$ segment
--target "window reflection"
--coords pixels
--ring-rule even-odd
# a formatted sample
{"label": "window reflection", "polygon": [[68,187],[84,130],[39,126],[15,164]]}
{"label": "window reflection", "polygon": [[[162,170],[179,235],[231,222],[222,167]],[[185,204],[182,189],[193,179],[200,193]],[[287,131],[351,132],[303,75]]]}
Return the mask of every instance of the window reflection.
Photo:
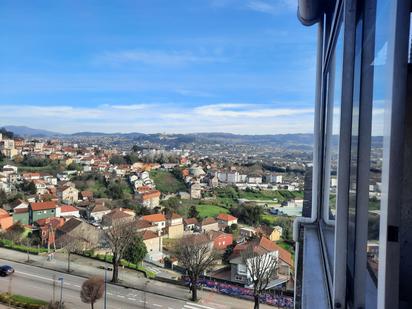
{"label": "window reflection", "polygon": [[373,83],[372,123],[372,133],[370,159],[368,223],[368,234],[367,253],[368,269],[375,284],[377,283],[379,248],[379,230],[380,212],[381,190],[383,151],[384,119],[386,86],[388,83],[387,65],[388,33],[388,28],[385,22],[386,14],[389,9],[390,1],[386,0],[382,1],[377,0],[377,10],[375,34],[375,56],[372,64],[374,72]]}

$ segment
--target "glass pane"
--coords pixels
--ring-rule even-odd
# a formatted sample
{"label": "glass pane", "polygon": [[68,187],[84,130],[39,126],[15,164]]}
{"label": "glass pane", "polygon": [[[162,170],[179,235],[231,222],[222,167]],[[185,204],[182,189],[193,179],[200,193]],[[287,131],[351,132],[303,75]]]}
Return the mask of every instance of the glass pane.
{"label": "glass pane", "polygon": [[372,64],[374,72],[373,84],[372,127],[372,132],[370,163],[369,192],[368,235],[367,253],[368,269],[371,278],[374,284],[377,285],[379,246],[379,232],[380,210],[383,149],[384,121],[386,91],[386,87],[389,83],[387,52],[389,29],[386,22],[387,14],[390,10],[391,1],[386,0],[384,1],[377,1],[376,30],[374,39],[375,47],[374,60]]}
{"label": "glass pane", "polygon": [[357,21],[356,30],[355,55],[354,72],[353,108],[352,109],[352,128],[351,147],[349,191],[348,219],[347,236],[347,281],[348,303],[351,305],[353,301],[353,296],[354,286],[353,288],[355,265],[356,237],[356,225],[357,203],[357,175],[359,127],[359,116],[361,88],[362,39],[363,33],[363,19],[361,15]]}
{"label": "glass pane", "polygon": [[[324,139],[325,143],[324,158],[325,162],[324,177],[324,182],[323,208],[325,211],[323,215],[327,219],[325,223],[322,227],[327,251],[329,267],[333,279],[334,230],[333,221],[335,219],[336,209],[337,172],[338,160],[338,152],[340,128],[341,95],[342,79],[343,53],[343,32],[339,30],[333,55],[330,62],[327,73],[328,88],[326,110],[325,115],[326,127]],[[342,24],[339,29],[343,29]]]}

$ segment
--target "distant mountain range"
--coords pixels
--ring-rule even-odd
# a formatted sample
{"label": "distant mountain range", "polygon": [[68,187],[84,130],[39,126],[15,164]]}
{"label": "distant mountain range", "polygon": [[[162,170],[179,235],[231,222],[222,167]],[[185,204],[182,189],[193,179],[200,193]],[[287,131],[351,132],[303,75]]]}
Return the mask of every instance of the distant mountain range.
{"label": "distant mountain range", "polygon": [[7,131],[11,131],[12,132],[16,135],[24,137],[47,137],[63,135],[60,133],[54,132],[46,130],[39,129],[35,129],[24,126],[3,126]]}
{"label": "distant mountain range", "polygon": [[[114,137],[126,139],[137,143],[148,142],[162,144],[175,147],[190,143],[221,144],[242,144],[276,146],[283,148],[302,150],[311,150],[313,143],[313,134],[285,134],[263,135],[245,135],[226,133],[200,133],[178,134],[163,134],[159,133],[153,134],[147,134],[135,132],[133,133],[112,133],[90,132],[81,132],[70,134],[66,134],[45,130],[31,128],[24,126],[3,126],[6,130],[10,131],[19,136],[37,138],[49,138],[53,137],[68,138],[81,138],[106,137]],[[382,137],[372,137],[372,144],[376,147],[381,147],[382,143]],[[337,144],[338,139],[335,137],[332,143]]]}

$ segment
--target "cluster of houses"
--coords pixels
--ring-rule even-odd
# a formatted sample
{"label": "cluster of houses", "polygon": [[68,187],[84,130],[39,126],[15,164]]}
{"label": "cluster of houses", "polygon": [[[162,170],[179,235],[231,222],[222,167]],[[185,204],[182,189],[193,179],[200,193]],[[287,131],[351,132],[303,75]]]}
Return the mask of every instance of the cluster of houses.
{"label": "cluster of houses", "polygon": [[[195,218],[184,218],[176,213],[163,214],[158,213],[137,217],[134,211],[123,208],[110,209],[108,199],[94,197],[92,191],[80,191],[70,179],[73,174],[96,171],[108,179],[112,177],[125,177],[133,189],[138,202],[149,209],[159,208],[161,196],[150,176],[149,171],[156,168],[173,169],[178,165],[173,163],[160,165],[156,163],[110,164],[110,156],[117,154],[117,150],[106,150],[93,147],[79,147],[75,144],[69,144],[52,141],[47,143],[17,139],[2,139],[0,134],[0,151],[8,158],[27,155],[55,160],[66,166],[75,165],[75,167],[59,173],[55,176],[48,173],[36,172],[19,173],[17,166],[5,165],[0,173],[0,190],[12,194],[20,183],[34,183],[36,193],[23,200],[18,199],[5,205],[0,210],[0,230],[6,230],[18,222],[38,233],[42,244],[49,247],[55,246],[59,239],[67,236],[86,235],[98,246],[104,230],[119,222],[135,222],[135,227],[145,243],[148,253],[146,260],[161,261],[168,253],[163,244],[163,239],[178,239],[186,235],[194,235],[209,243],[213,248],[223,253],[229,246],[233,246],[233,254],[229,257],[230,265],[230,272],[226,273],[224,279],[248,286],[250,277],[240,256],[242,251],[251,242],[258,252],[275,256],[279,262],[279,276],[274,284],[289,282],[292,277],[293,262],[290,253],[275,243],[282,237],[282,228],[263,226],[257,228],[239,227],[239,236],[235,240],[231,233],[224,232],[233,224],[237,224],[237,218],[227,214],[220,214],[215,218],[208,217],[199,221]],[[241,188],[285,188],[293,191],[300,186],[283,180],[282,175],[272,174],[263,176],[241,174],[235,170],[221,171],[215,167],[191,163],[187,156],[182,156],[179,162],[187,167],[182,169],[182,178],[186,184],[189,192],[179,192],[181,198],[201,199],[204,192],[219,186],[235,185]]]}

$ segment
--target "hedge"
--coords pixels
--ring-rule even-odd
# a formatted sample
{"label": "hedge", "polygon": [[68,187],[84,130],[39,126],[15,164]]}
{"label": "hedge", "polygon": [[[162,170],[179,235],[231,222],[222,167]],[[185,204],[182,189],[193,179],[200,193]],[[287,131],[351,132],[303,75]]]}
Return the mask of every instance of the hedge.
{"label": "hedge", "polygon": [[27,253],[28,252],[31,254],[37,255],[40,253],[47,253],[48,251],[48,249],[40,247],[41,248],[30,247],[22,245],[15,244],[10,240],[4,239],[0,239],[0,247],[4,247],[5,248],[14,250]]}
{"label": "hedge", "polygon": [[35,299],[28,297],[19,295],[15,295],[6,293],[1,293],[0,296],[0,303],[9,304],[16,307],[28,309],[36,309],[45,308],[45,307],[48,303],[42,300]]}

